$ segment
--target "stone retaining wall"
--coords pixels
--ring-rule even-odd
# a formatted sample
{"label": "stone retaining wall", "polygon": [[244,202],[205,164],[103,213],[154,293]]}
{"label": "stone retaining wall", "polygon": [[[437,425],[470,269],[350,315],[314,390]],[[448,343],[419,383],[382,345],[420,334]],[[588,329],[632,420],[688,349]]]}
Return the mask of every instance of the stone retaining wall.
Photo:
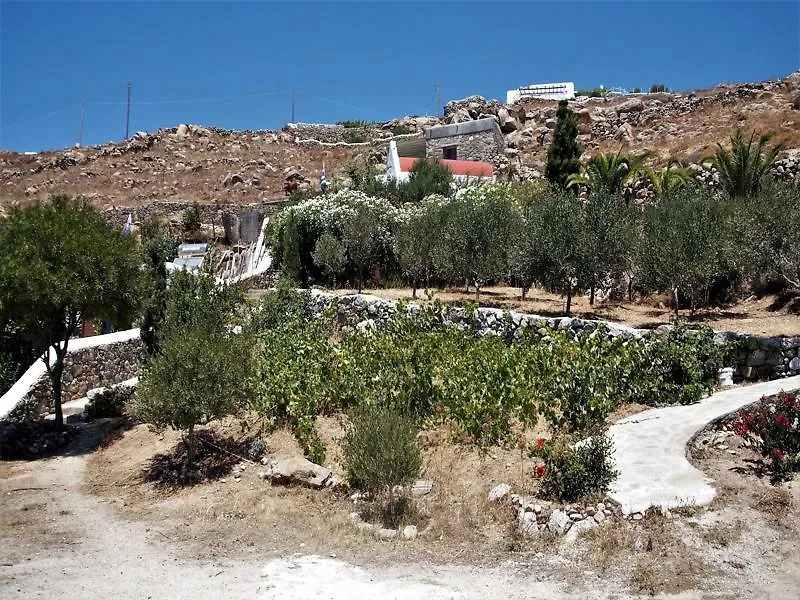
{"label": "stone retaining wall", "polygon": [[[101,213],[108,222],[116,227],[122,225],[127,218],[128,214],[132,214],[134,222],[141,222],[146,219],[154,216],[168,218],[176,214],[181,217],[184,210],[192,206],[194,202],[182,201],[160,201],[138,206],[116,206],[104,209]],[[238,214],[249,211],[255,211],[270,216],[278,212],[280,204],[274,200],[264,200],[264,201],[246,204],[197,204],[203,212],[203,223],[210,223],[214,221],[222,228],[221,215],[227,213]]]}
{"label": "stone retaining wall", "polygon": [[[523,327],[542,327],[567,331],[570,338],[575,339],[604,327],[608,338],[640,339],[649,335],[657,335],[668,330],[666,326],[655,329],[639,329],[607,321],[561,317],[553,318],[492,308],[477,308],[473,315],[463,308],[447,306],[443,318],[463,329],[471,329],[478,335],[496,335],[511,330],[514,337],[521,337]],[[720,332],[715,335],[715,341],[720,344],[734,342],[738,345],[734,367],[738,379],[749,381],[774,379],[800,374],[800,337],[768,338],[728,332]],[[370,295],[353,295],[337,296],[336,309],[340,318],[358,321],[360,329],[383,325],[397,314],[397,303]],[[331,307],[333,302],[333,294],[312,289],[311,294],[312,311],[318,315]],[[408,314],[419,314],[420,305],[411,303],[405,306]]]}
{"label": "stone retaining wall", "polygon": [[378,128],[374,126],[367,126],[347,128],[342,125],[334,124],[290,123],[284,129],[285,132],[292,134],[302,140],[307,140],[311,139],[327,143],[338,143],[353,142],[357,136],[363,136],[364,141],[369,141],[372,136],[372,132]]}
{"label": "stone retaining wall", "polygon": [[[139,375],[139,366],[142,347],[138,328],[106,335],[71,340],[62,377],[62,403],[81,398],[90,389],[122,382]],[[39,358],[0,400],[0,419],[12,416],[47,413],[52,407],[52,389],[43,361]]]}

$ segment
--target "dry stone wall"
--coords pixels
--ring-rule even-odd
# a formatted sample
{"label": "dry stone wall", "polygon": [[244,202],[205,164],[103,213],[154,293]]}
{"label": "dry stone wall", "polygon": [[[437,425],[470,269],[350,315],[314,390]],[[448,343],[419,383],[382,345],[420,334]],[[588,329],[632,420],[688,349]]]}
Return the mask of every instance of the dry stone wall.
{"label": "dry stone wall", "polygon": [[[101,214],[113,226],[121,226],[129,214],[133,215],[133,222],[141,222],[151,217],[169,218],[175,215],[180,215],[195,203],[183,201],[160,201],[137,206],[115,206],[104,209]],[[221,228],[222,224],[221,218],[223,214],[238,214],[245,212],[254,211],[269,216],[275,214],[279,209],[279,202],[270,200],[245,204],[221,204],[217,203],[211,204],[198,204],[203,213],[203,222],[207,223],[216,222]]]}
{"label": "dry stone wall", "polygon": [[[68,402],[85,396],[89,389],[108,386],[139,376],[141,355],[143,351],[138,328],[115,333],[72,340],[66,357],[62,379],[62,402]],[[52,408],[52,389],[43,360],[39,358],[0,399],[0,419],[14,420],[46,413]]]}
{"label": "dry stone wall", "polygon": [[[110,345],[84,349],[68,354],[65,359],[65,366],[62,378],[62,401],[66,402],[84,397],[88,390],[121,382],[138,376],[142,345],[139,337],[131,340]],[[35,411],[40,414],[52,409],[52,388],[49,378],[46,374],[31,389],[26,399],[28,405],[34,407]]]}

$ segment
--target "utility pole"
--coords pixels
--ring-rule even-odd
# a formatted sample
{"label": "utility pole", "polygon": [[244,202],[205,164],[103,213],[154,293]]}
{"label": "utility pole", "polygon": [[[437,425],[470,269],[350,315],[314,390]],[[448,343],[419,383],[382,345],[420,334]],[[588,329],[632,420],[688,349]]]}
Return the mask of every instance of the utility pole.
{"label": "utility pole", "polygon": [[80,123],[79,144],[78,142],[79,147],[82,147],[82,139],[84,127],[84,114],[85,102],[81,103],[80,119]]}
{"label": "utility pole", "polygon": [[131,82],[128,82],[127,87],[127,107],[126,126],[125,139],[127,140],[129,136],[129,132],[130,110],[131,88]]}
{"label": "utility pole", "polygon": [[296,91],[292,90],[292,94],[291,113],[291,122],[294,123],[295,121],[295,92]]}
{"label": "utility pole", "polygon": [[436,115],[435,115],[438,119],[439,115],[440,97],[440,84],[436,82],[435,87],[435,105]]}

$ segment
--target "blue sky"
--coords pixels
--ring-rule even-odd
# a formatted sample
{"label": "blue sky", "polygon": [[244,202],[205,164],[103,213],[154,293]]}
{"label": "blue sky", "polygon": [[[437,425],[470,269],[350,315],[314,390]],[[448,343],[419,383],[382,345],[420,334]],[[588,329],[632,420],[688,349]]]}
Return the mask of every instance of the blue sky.
{"label": "blue sky", "polygon": [[188,122],[237,129],[281,128],[291,117],[291,90],[296,90],[296,121],[329,122],[346,119],[386,120],[397,116],[435,113],[434,85],[440,83],[442,102],[474,94],[504,99],[506,89],[537,82],[574,81],[578,87],[615,86],[630,88],[662,82],[674,89],[695,89],[732,81],[756,81],[789,74],[800,67],[800,1],[716,2],[463,2],[180,2],[0,2],[0,148],[20,151],[62,148],[78,141],[81,102],[85,102],[84,145],[124,138],[127,81],[133,82],[130,133]]}

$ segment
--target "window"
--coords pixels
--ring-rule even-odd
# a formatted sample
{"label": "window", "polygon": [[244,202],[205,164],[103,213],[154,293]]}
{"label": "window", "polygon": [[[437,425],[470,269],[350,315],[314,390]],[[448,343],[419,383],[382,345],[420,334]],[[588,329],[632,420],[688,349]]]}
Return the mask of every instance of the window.
{"label": "window", "polygon": [[444,147],[442,151],[443,155],[443,159],[450,160],[457,160],[457,146],[447,146],[449,147]]}

